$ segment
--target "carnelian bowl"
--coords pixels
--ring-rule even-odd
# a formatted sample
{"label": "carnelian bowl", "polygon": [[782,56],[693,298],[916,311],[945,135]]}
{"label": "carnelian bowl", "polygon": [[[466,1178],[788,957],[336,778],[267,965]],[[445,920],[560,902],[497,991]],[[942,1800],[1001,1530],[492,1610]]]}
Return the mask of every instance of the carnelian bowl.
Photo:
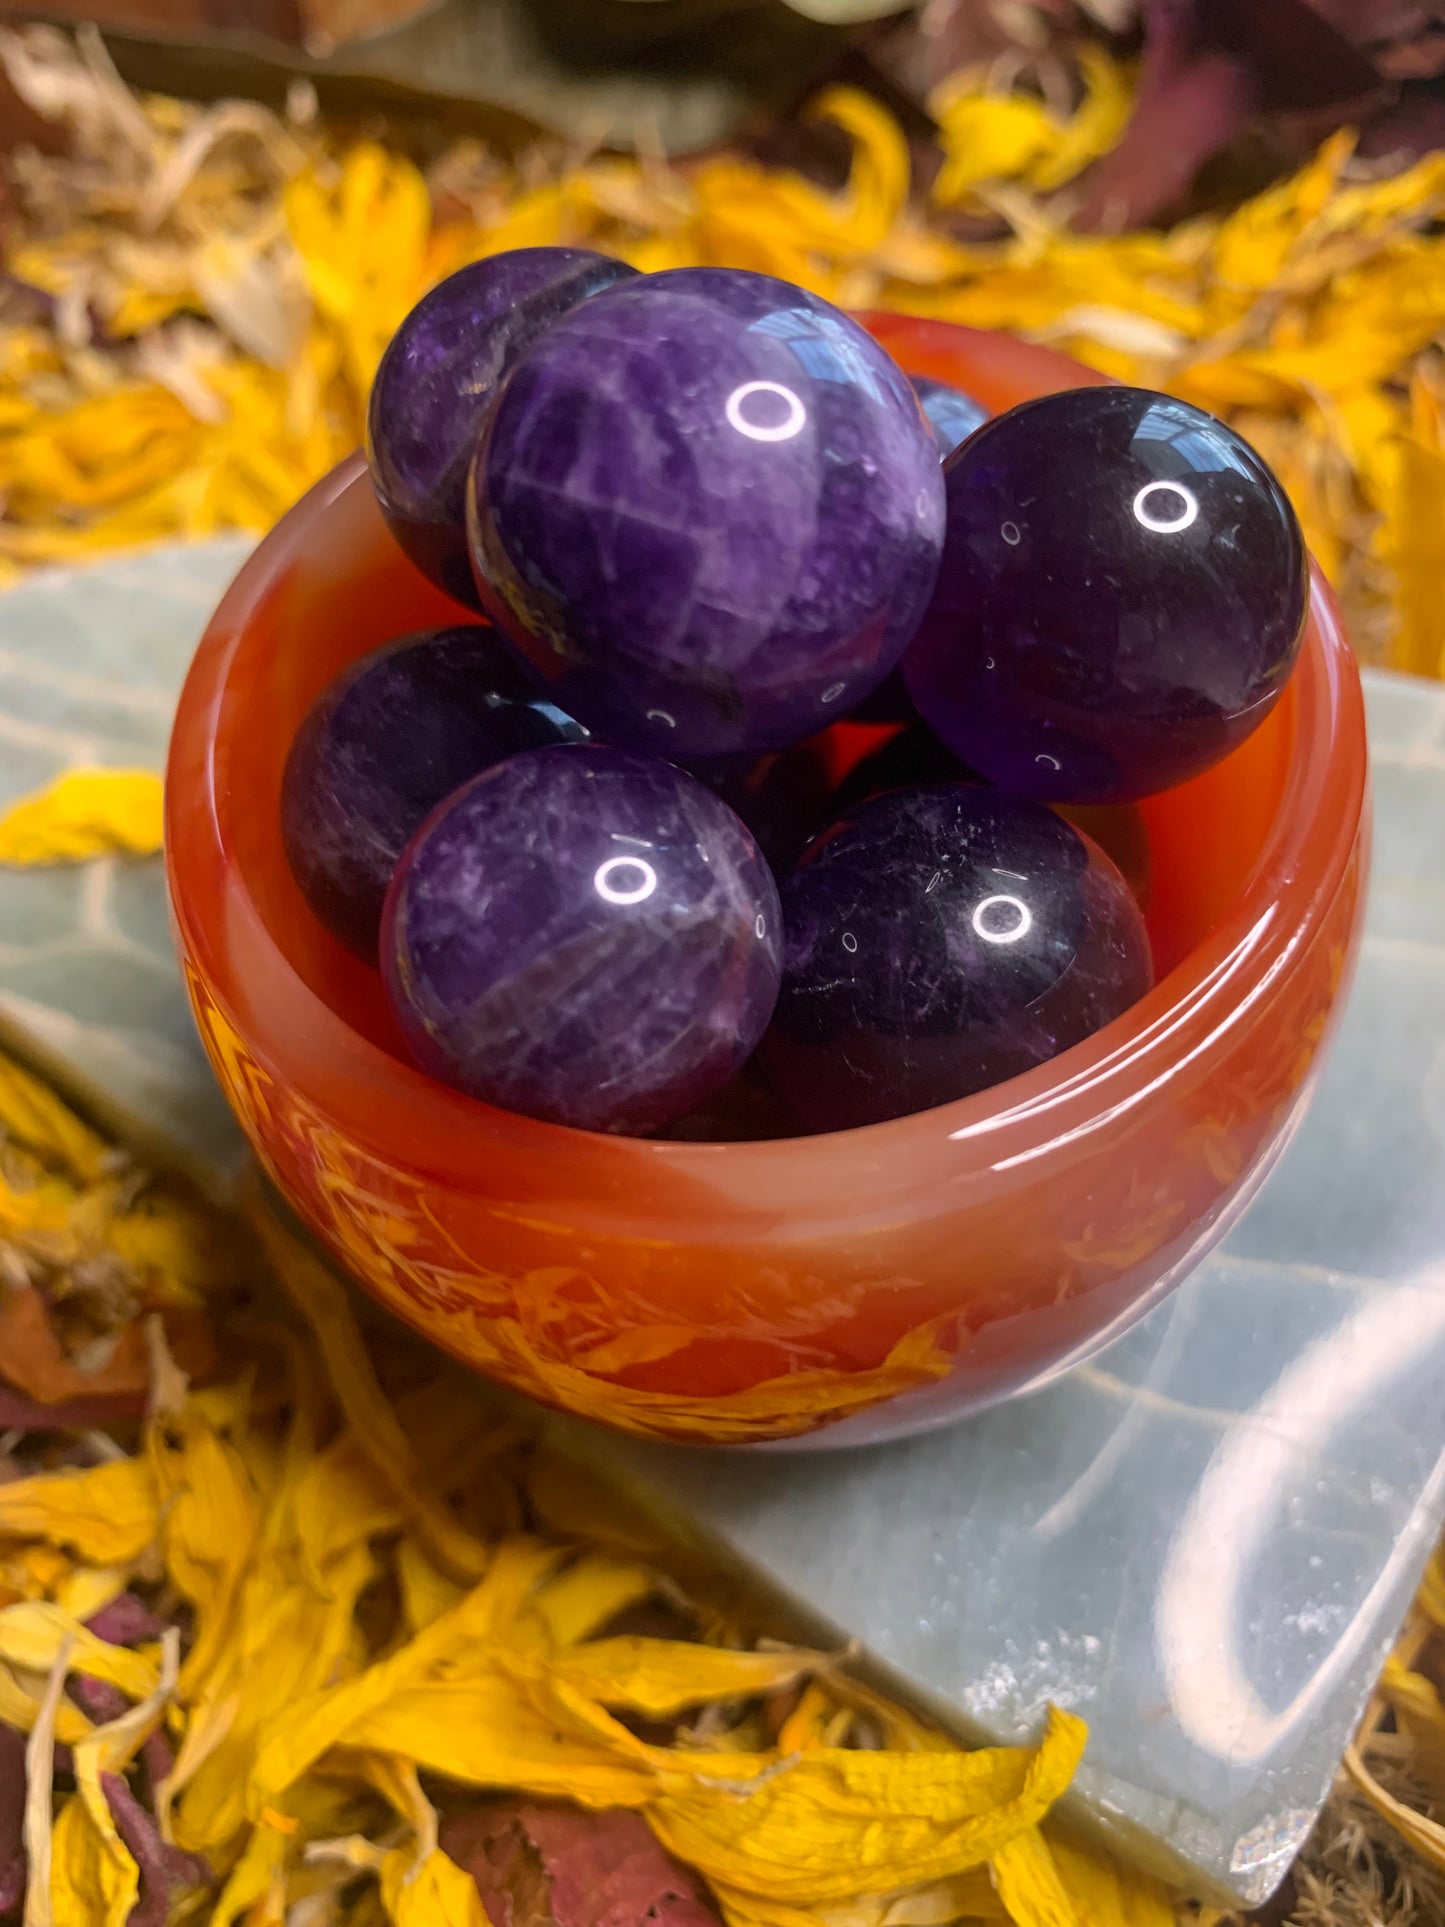
{"label": "carnelian bowl", "polygon": [[[184,687],[169,758],[166,843],[175,926],[196,1019],[216,1072],[263,1165],[341,1263],[384,1304],[458,1359],[538,1400],[636,1432],[682,1441],[855,1443],[911,1433],[1036,1386],[1106,1343],[1157,1303],[1238,1217],[1299,1118],[1349,981],[1361,925],[1368,839],[1367,763],[1361,687],[1331,593],[1316,571],[1307,641],[1285,696],[1254,735],[1214,771],[1142,805],[1157,987],[1104,1031],[1023,1077],[945,1107],[857,1131],[768,1142],[674,1143],[591,1136],[495,1110],[432,1082],[406,1059],[373,973],[339,948],[310,916],[281,849],[279,793],[287,745],[310,702],[347,662],[395,635],[457,619],[457,608],[413,571],[385,531],[359,457],[319,484],[255,551],[211,621]],[[956,382],[992,408],[1101,378],[1050,351],[951,326],[874,315],[867,323],[909,372]]]}

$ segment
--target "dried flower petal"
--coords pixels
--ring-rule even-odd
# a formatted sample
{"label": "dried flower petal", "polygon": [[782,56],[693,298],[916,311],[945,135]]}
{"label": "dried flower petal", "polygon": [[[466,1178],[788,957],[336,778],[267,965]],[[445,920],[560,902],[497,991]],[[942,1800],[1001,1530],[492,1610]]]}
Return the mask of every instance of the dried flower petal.
{"label": "dried flower petal", "polygon": [[54,1843],[51,1796],[56,1729],[69,1661],[68,1645],[63,1645],[55,1657],[26,1745],[27,1790],[23,1832],[28,1875],[24,1914],[25,1927],[53,1927],[51,1878]]}
{"label": "dried flower petal", "polygon": [[[711,1612],[676,1614],[697,1639],[607,1630],[624,1610],[668,1593],[653,1540],[559,1469],[527,1427],[495,1420],[478,1387],[397,1337],[381,1372],[337,1282],[257,1198],[253,1205],[302,1317],[256,1278],[228,1310],[228,1381],[197,1387],[171,1367],[136,1456],[0,1484],[0,1533],[15,1542],[3,1566],[13,1603],[0,1607],[0,1723],[36,1729],[31,1842],[53,1865],[32,1903],[41,1927],[145,1927],[164,1918],[174,1883],[226,1876],[212,1918],[223,1927],[341,1926],[488,1927],[478,1884],[447,1848],[421,1777],[573,1804],[566,1813],[530,1807],[526,1839],[547,1879],[551,1916],[511,1927],[709,1927],[706,1880],[729,1927],[938,1927],[968,1915],[1054,1924],[1067,1858],[1035,1832],[1073,1772],[1083,1744],[1082,1723],[1055,1711],[1039,1747],[969,1752],[844,1676],[840,1663],[815,1653],[753,1649]],[[74,1238],[73,1211],[90,1193],[51,1173],[89,1156],[89,1145],[43,1105],[17,1101],[31,1149],[50,1236]],[[1100,1927],[1155,1927],[1150,1884],[1101,1871],[1077,1877]],[[453,1514],[437,1496],[481,1467],[494,1496],[486,1509]],[[78,1788],[55,1808],[41,1755],[62,1742]],[[775,1744],[768,1696],[810,1680]],[[135,1567],[165,1584],[154,1612],[127,1586]],[[662,1723],[657,1744],[627,1727],[613,1705]],[[96,1208],[95,1237],[117,1236],[125,1214]],[[71,1667],[95,1724],[58,1688]],[[673,1733],[675,1714],[702,1704],[711,1716]],[[466,1587],[438,1563],[448,1550],[452,1569],[477,1568]],[[53,1660],[52,1692],[41,1702],[37,1683]]]}
{"label": "dried flower petal", "polygon": [[474,1880],[439,1849],[428,1853],[418,1867],[407,1849],[397,1848],[387,1855],[380,1868],[381,1896],[392,1927],[489,1927]]}
{"label": "dried flower petal", "polygon": [[626,1708],[658,1718],[675,1717],[690,1708],[714,1700],[753,1696],[793,1684],[808,1673],[829,1668],[823,1654],[734,1651],[665,1640],[626,1636],[589,1642],[554,1657],[553,1666],[558,1680],[605,1706]]}
{"label": "dried flower petal", "polygon": [[160,778],[151,771],[78,769],[66,773],[45,789],[22,799],[0,814],[0,864],[22,867],[88,860],[104,854],[154,855],[160,850],[162,835],[162,787]]}
{"label": "dried flower petal", "polygon": [[578,1808],[511,1802],[470,1809],[449,1818],[442,1831],[443,1850],[474,1880],[492,1927],[715,1927],[716,1914],[697,1879],[662,1849],[643,1819],[627,1811],[588,1813]]}
{"label": "dried flower petal", "polygon": [[20,1537],[43,1538],[72,1549],[83,1558],[103,1566],[137,1561],[155,1543],[161,1526],[156,1486],[148,1466],[139,1459],[123,1458],[89,1468],[46,1473],[0,1487],[0,1531]]}

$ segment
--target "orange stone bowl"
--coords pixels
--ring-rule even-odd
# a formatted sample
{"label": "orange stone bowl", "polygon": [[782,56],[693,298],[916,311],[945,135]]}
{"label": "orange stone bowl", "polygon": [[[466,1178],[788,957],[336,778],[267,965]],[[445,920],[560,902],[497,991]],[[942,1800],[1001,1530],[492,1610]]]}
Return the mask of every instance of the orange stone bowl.
{"label": "orange stone bowl", "polygon": [[[344,1267],[393,1311],[466,1364],[548,1404],[657,1438],[735,1444],[791,1439],[843,1444],[907,1434],[1038,1385],[1121,1333],[1200,1260],[1250,1198],[1299,1116],[1347,986],[1359,937],[1368,846],[1367,765],[1361,687],[1330,590],[1316,574],[1308,636],[1286,694],[1255,735],[1209,774],[1141,805],[1158,986],[1119,1021],[1028,1075],[938,1109],[860,1130],[773,1142],[669,1143],[585,1134],[492,1109],[431,1081],[407,1061],[374,974],[335,944],[308,912],[283,858],[278,802],[292,732],[315,696],[350,660],[398,634],[457,619],[457,609],[413,570],[387,535],[358,457],[320,484],[261,545],[221,604],[198,651],[178,709],[168,775],[166,843],[176,929],[196,1018],[215,1069],[262,1162]],[[1098,378],[1053,352],[942,324],[870,316],[868,323],[907,369],[957,383],[994,409]]]}

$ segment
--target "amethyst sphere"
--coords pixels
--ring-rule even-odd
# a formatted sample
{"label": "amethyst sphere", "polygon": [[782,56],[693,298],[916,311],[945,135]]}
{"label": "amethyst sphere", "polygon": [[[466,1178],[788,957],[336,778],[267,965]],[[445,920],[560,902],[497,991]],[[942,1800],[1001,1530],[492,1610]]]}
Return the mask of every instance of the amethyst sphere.
{"label": "amethyst sphere", "polygon": [[1280,694],[1300,647],[1307,604],[1306,555],[1298,522],[1279,483],[1261,459],[1227,426],[1186,403],[1137,388],[1099,387],[1061,392],[1027,403],[984,425],[944,466],[949,524],[937,587],[903,670],[921,715],[962,758],[995,783],[1048,801],[1131,801],[1199,774],[1239,744],[1264,718]]}
{"label": "amethyst sphere", "polygon": [[403,848],[433,808],[465,782],[500,759],[522,749],[585,739],[586,732],[534,691],[514,657],[489,625],[462,625],[398,640],[362,658],[332,683],[313,706],[293,741],[283,778],[282,835],[291,869],[316,916],[349,948],[374,965],[384,898]]}
{"label": "amethyst sphere", "polygon": [[933,434],[941,457],[946,457],[989,418],[989,410],[963,391],[929,377],[915,376],[910,380]]}
{"label": "amethyst sphere", "polygon": [[1119,872],[1096,846],[1045,806],[979,786],[956,785],[892,792],[861,804],[817,839],[782,889],[785,942],[783,984],[761,1059],[771,1082],[814,1130],[878,1123],[959,1098],[1039,1065],[1118,1016],[1150,987],[1152,962],[1142,917]]}
{"label": "amethyst sphere", "polygon": [[585,249],[542,247],[504,252],[463,268],[438,285],[411,311],[384,354],[371,392],[367,449],[379,504],[402,549],[423,573],[461,603],[479,607],[465,536],[465,499],[468,470],[499,380],[514,359],[558,317],[603,288],[636,273],[623,263]]}
{"label": "amethyst sphere", "polygon": [[563,317],[517,363],[501,390],[477,455],[470,508],[475,561],[487,604],[567,709],[608,739],[690,763],[776,749],[816,732],[881,684],[911,638],[933,584],[943,532],[943,487],[936,447],[905,376],[872,337],[830,304],[770,276],[712,268],[669,271],[612,288]]}
{"label": "amethyst sphere", "polygon": [[387,901],[381,961],[392,1008],[417,1063],[438,1078],[508,1110],[580,1128],[632,1134],[656,1132],[720,1090],[749,1056],[767,1024],[777,994],[781,945],[778,895],[771,873],[744,826],[718,798],[676,767],[630,752],[589,745],[526,751],[474,780],[432,817],[407,850]]}

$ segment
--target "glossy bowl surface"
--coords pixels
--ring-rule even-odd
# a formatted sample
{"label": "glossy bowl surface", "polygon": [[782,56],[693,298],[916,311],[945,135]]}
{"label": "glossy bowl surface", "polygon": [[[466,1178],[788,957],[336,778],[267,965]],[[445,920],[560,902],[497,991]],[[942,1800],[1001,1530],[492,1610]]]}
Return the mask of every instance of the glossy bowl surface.
{"label": "glossy bowl surface", "polygon": [[[1368,839],[1367,767],[1361,685],[1330,592],[1316,575],[1308,640],[1285,696],[1256,734],[1213,772],[1142,805],[1157,987],[1123,1018],[1047,1065],[998,1088],[926,1113],[852,1132],[771,1142],[669,1143],[590,1136],[493,1110],[430,1081],[405,1059],[374,974],[335,943],[307,912],[281,852],[279,794],[288,742],[311,700],[345,663],[394,635],[457,619],[457,609],[413,570],[385,532],[359,458],[320,484],[261,545],[223,601],[199,649],[178,710],[168,777],[166,852],[178,939],[200,1032],[232,1105],[278,1184],[342,1262],[384,1303],[458,1358],[538,1399],[642,1434],[708,1443],[856,1443],[920,1430],[1038,1384],[1101,1345],[1150,1308],[1218,1239],[1257,1186],[1299,1115],[1349,978],[1361,922]],[[1053,352],[943,324],[867,318],[907,371],[955,382],[996,410],[1028,396],[1098,378]]]}

